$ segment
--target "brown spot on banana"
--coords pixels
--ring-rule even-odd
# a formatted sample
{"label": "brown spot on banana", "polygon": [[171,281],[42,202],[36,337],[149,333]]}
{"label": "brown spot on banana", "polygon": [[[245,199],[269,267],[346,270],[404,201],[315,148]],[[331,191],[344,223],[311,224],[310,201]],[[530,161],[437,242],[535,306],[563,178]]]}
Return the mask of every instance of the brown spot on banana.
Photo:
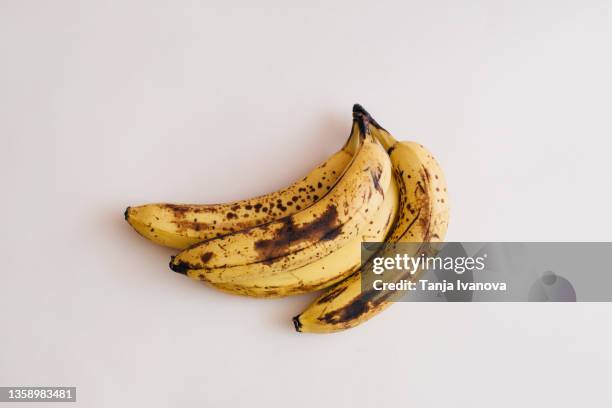
{"label": "brown spot on banana", "polygon": [[199,231],[204,228],[209,228],[214,229],[215,227],[211,225],[201,222],[196,221],[180,220],[172,220],[171,222],[177,226],[177,231],[183,231],[188,230]]}
{"label": "brown spot on banana", "polygon": [[370,172],[375,189],[381,194],[384,199],[384,191],[381,186],[380,184],[380,180],[382,173],[382,168],[378,167],[374,170],[370,169]]}
{"label": "brown spot on banana", "polygon": [[262,261],[269,262],[273,262],[274,258],[279,258],[289,254],[291,245],[299,242],[303,242],[307,241],[316,242],[323,240],[331,240],[337,237],[341,231],[341,227],[338,222],[338,214],[336,206],[330,204],[324,212],[317,218],[311,222],[300,226],[295,225],[292,217],[288,217],[283,220],[283,224],[281,228],[277,230],[272,238],[258,241],[253,245],[259,254]]}
{"label": "brown spot on banana", "polygon": [[427,168],[428,167],[422,166],[422,170],[424,173],[425,177],[423,177],[427,180],[428,184],[431,180],[430,174]]}
{"label": "brown spot on banana", "polygon": [[330,301],[334,299],[344,292],[347,288],[346,286],[339,286],[331,290],[325,295],[320,298],[317,302],[318,304],[322,304]]}
{"label": "brown spot on banana", "polygon": [[193,209],[188,206],[186,206],[174,204],[164,204],[163,206],[167,209],[172,211],[177,218],[184,218],[186,213]]}
{"label": "brown spot on banana", "polygon": [[319,320],[328,324],[341,324],[345,322],[350,322],[364,315],[366,315],[385,301],[389,297],[391,292],[382,293],[372,290],[370,290],[353,299],[352,301],[341,308],[327,313],[320,317]]}

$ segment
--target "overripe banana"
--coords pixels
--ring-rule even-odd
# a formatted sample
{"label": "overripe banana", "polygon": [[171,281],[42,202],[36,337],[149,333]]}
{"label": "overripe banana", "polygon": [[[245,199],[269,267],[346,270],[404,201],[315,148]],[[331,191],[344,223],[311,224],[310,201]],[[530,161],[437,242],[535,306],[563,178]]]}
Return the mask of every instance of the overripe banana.
{"label": "overripe banana", "polygon": [[132,227],[144,237],[158,244],[179,249],[184,249],[201,241],[265,223],[287,216],[309,207],[328,192],[345,170],[359,147],[359,135],[353,132],[341,150],[337,152],[303,178],[286,188],[263,196],[224,204],[211,204],[207,205],[158,203],[126,208],[125,218]]}
{"label": "overripe banana", "polygon": [[294,269],[326,256],[342,247],[367,228],[369,214],[377,212],[383,203],[384,195],[391,181],[391,164],[389,158],[381,144],[372,136],[368,123],[369,117],[361,110],[357,109],[354,113],[353,133],[358,132],[363,143],[343,175],[324,197],[310,207],[294,214],[266,224],[249,228],[217,238],[208,239],[181,252],[171,260],[170,266],[175,272],[186,273],[192,269],[224,269],[245,265],[253,275],[277,271]]}
{"label": "overripe banana", "polygon": [[[387,132],[358,104],[353,109],[353,123],[351,135],[343,148],[301,180],[282,190],[264,196],[232,203],[211,205],[153,204],[128,208],[125,213],[126,220],[142,235],[156,243],[184,250],[170,261],[171,269],[195,279],[205,281],[219,289],[236,294],[260,297],[277,297],[313,291],[333,286],[293,320],[296,330],[303,332],[327,333],[348,329],[365,321],[388,307],[397,296],[397,292],[361,288],[361,242],[368,241],[393,243],[408,242],[418,243],[414,253],[433,251],[431,243],[443,241],[448,223],[448,200],[444,176],[436,160],[423,146],[413,142],[398,142]],[[395,279],[419,279],[420,273],[412,275],[408,273]],[[387,254],[379,251],[376,256]]]}
{"label": "overripe banana", "polygon": [[361,263],[361,242],[381,242],[385,239],[395,221],[399,204],[397,185],[393,181],[385,193],[383,207],[377,212],[372,214],[366,228],[344,246],[328,255],[296,269],[278,271],[270,273],[250,274],[247,267],[241,266],[229,269],[207,270],[188,270],[187,275],[193,279],[206,281],[217,288],[230,293],[258,297],[281,297],[313,291],[328,287],[342,280],[358,269]]}
{"label": "overripe banana", "polygon": [[[426,247],[428,242],[443,241],[447,229],[449,212],[446,183],[442,171],[434,157],[422,145],[412,142],[398,142],[372,119],[369,119],[371,130],[386,148],[390,156],[396,181],[400,191],[400,206],[398,219],[388,238],[387,242],[406,242],[425,243],[422,248]],[[370,289],[362,291],[360,272],[356,272],[319,297],[304,311],[293,319],[296,330],[303,332],[325,333],[343,330],[356,326],[380,312],[390,305],[394,293]],[[417,273],[411,279],[418,279]]]}

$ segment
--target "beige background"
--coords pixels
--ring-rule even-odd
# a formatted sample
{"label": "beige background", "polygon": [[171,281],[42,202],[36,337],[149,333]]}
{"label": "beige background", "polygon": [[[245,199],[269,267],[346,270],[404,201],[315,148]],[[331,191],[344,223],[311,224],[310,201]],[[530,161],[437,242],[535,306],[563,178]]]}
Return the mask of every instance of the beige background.
{"label": "beige background", "polygon": [[399,138],[420,140],[436,154],[447,174],[453,209],[448,240],[522,240],[585,241],[610,240],[612,101],[612,5],[607,1],[546,1],[310,2],[114,1],[54,1],[0,0],[0,160],[2,231],[0,301],[0,385],[77,385],[79,402],[70,406],[225,407],[250,406],[291,407],[391,405],[423,407],[610,406],[609,382],[612,368],[610,304],[399,304],[362,327],[333,337],[295,334],[290,320],[312,297],[265,301],[226,296],[168,271],[170,251],[144,242],[122,219],[126,205],[162,200],[208,202],[237,199],[278,189],[296,179],[337,149],[349,133],[351,104],[358,101]]}

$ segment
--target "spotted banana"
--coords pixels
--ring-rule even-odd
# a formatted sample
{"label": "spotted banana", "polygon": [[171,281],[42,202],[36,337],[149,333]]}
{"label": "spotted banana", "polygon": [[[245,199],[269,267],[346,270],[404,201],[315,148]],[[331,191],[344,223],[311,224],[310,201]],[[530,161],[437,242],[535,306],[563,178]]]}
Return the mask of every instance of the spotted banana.
{"label": "spotted banana", "polygon": [[125,210],[125,219],[142,236],[160,245],[180,249],[184,249],[201,241],[265,223],[290,215],[309,207],[328,192],[338,179],[343,174],[359,146],[358,134],[352,133],[342,149],[337,152],[303,178],[288,187],[278,191],[258,197],[224,204],[180,204],[160,203],[129,207]]}
{"label": "spotted banana", "polygon": [[[206,240],[183,251],[171,260],[170,266],[175,272],[186,273],[196,269],[219,270],[230,273],[232,268],[241,266],[240,275],[253,276],[298,268],[324,257],[348,244],[351,240],[366,231],[371,215],[377,213],[383,204],[384,196],[391,182],[391,163],[384,149],[370,132],[369,115],[364,115],[362,110],[356,109],[354,113],[353,134],[358,133],[361,145],[345,172],[327,194],[310,207],[294,214],[266,224],[249,228],[223,236]],[[296,201],[300,200],[305,192],[301,192]]]}
{"label": "spotted banana", "polygon": [[[409,242],[424,243],[419,250],[426,248],[428,242],[442,241],[446,233],[449,213],[447,190],[444,175],[436,160],[422,145],[412,142],[398,142],[372,119],[370,119],[371,132],[378,138],[389,153],[393,167],[394,177],[400,192],[400,205],[398,219],[386,242]],[[293,319],[296,330],[302,332],[324,333],[344,330],[358,325],[379,313],[391,304],[394,293],[378,291],[371,289],[362,291],[360,271],[355,273],[329,290],[318,298],[305,310]],[[417,280],[418,274],[411,277]]]}
{"label": "spotted banana", "polygon": [[206,281],[218,289],[235,294],[258,297],[280,297],[298,294],[322,289],[330,286],[342,280],[358,269],[361,263],[361,245],[363,241],[376,242],[383,241],[393,226],[399,205],[399,198],[396,184],[392,182],[386,192],[382,208],[377,212],[372,214],[366,228],[342,247],[328,255],[296,269],[254,274],[249,273],[248,266],[241,266],[227,269],[199,270],[188,270],[187,275],[193,279]]}

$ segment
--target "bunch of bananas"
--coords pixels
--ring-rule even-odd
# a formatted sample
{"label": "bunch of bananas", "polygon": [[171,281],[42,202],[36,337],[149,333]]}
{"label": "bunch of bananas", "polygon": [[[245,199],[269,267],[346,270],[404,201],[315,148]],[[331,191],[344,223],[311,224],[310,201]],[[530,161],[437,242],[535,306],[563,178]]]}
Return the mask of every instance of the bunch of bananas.
{"label": "bunch of bananas", "polygon": [[346,143],[340,150],[302,179],[282,190],[262,196],[232,203],[203,205],[179,204],[151,204],[126,208],[125,219],[139,234],[156,243],[181,250],[170,262],[170,268],[193,279],[207,282],[215,288],[234,294],[266,298],[288,296],[330,288],[293,320],[296,330],[303,332],[327,333],[351,328],[367,320],[391,304],[391,293],[361,290],[361,242],[409,242],[424,243],[444,240],[448,222],[448,199],[444,176],[436,160],[422,145],[412,142],[398,142],[359,105],[354,105],[352,131]]}

